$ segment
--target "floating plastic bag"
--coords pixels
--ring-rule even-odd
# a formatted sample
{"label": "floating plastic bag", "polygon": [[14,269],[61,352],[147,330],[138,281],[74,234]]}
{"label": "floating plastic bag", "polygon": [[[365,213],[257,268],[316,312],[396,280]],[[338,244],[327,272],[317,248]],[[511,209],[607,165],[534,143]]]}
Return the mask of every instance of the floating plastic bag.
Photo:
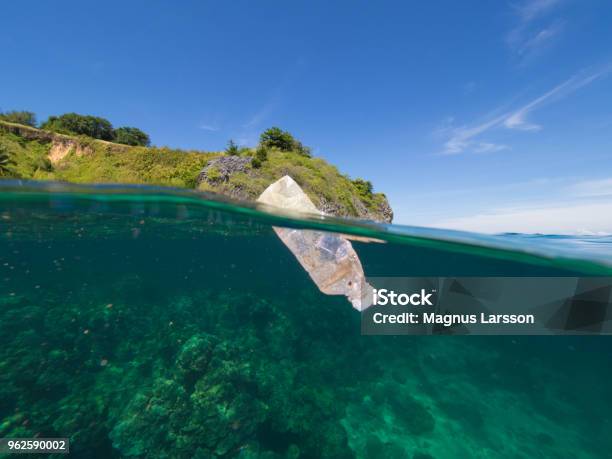
{"label": "floating plastic bag", "polygon": [[[361,311],[372,305],[372,287],[366,282],[364,272],[360,261],[350,242],[344,237],[334,233],[312,230],[304,230],[276,227],[272,227],[277,235],[293,254],[302,266],[306,270],[321,292],[331,295],[345,295],[352,304],[354,308]],[[269,186],[260,196],[257,201],[264,204],[292,211],[322,215],[298,184],[289,176],[285,176]]]}

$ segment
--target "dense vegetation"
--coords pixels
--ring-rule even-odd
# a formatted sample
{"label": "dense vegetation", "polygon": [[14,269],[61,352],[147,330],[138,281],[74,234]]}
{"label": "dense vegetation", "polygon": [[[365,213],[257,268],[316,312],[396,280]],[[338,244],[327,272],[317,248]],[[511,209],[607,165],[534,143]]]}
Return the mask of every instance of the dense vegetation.
{"label": "dense vegetation", "polygon": [[52,116],[40,126],[43,129],[64,134],[83,135],[97,139],[109,141],[134,146],[148,146],[150,142],[149,136],[138,128],[132,127],[121,127],[114,129],[110,121],[100,117],[70,113],[59,116]]}
{"label": "dense vegetation", "polygon": [[114,136],[112,124],[106,119],[98,117],[86,115],[81,115],[74,113],[70,113],[59,116],[52,116],[40,126],[43,129],[66,134],[85,135],[94,138],[108,141],[113,140]]}
{"label": "dense vegetation", "polygon": [[13,162],[12,161],[8,152],[8,150],[4,145],[0,145],[0,176],[3,176],[11,174],[10,173],[9,165]]}
{"label": "dense vegetation", "polygon": [[[113,129],[111,124],[102,118],[69,114],[58,117],[52,117],[42,125],[44,130],[0,122],[0,145],[6,153],[6,158],[0,166],[0,173],[5,177],[42,180],[57,180],[81,183],[131,183],[193,188],[225,194],[242,200],[255,200],[268,185],[285,175],[290,175],[304,189],[318,208],[330,214],[388,221],[392,219],[392,212],[384,194],[373,192],[372,184],[362,179],[353,180],[322,159],[310,156],[310,150],[286,131],[276,128],[265,130],[256,148],[240,147],[231,140],[225,152],[202,152],[143,146],[149,143],[148,135],[135,128],[123,128]],[[107,139],[121,140],[122,144],[111,142]]]}
{"label": "dense vegetation", "polygon": [[25,111],[10,111],[4,113],[0,112],[0,120],[29,126],[34,127],[37,125],[36,117],[33,112]]}
{"label": "dense vegetation", "polygon": [[113,141],[117,143],[129,145],[134,146],[150,146],[150,139],[148,135],[139,129],[134,127],[121,127],[114,130],[114,137]]}
{"label": "dense vegetation", "polygon": [[[58,116],[51,116],[39,126],[41,129],[53,132],[69,135],[82,135],[97,139],[133,146],[150,146],[150,139],[148,135],[140,129],[133,127],[124,127],[114,128],[111,122],[105,118],[88,115],[83,115],[75,113],[68,113]],[[10,123],[19,124],[32,127],[37,127],[37,119],[35,113],[28,111],[9,111],[7,112],[0,112],[0,121],[5,121]]]}
{"label": "dense vegetation", "polygon": [[260,137],[260,146],[267,147],[276,148],[282,151],[294,151],[305,156],[310,156],[311,154],[310,148],[304,146],[288,132],[276,127],[272,127],[263,132]]}

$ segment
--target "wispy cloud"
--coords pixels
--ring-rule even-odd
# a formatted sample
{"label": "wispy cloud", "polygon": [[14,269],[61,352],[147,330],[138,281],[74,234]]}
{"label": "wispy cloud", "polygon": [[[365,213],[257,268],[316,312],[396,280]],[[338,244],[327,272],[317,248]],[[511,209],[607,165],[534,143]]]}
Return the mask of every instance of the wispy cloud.
{"label": "wispy cloud", "polygon": [[251,138],[252,131],[261,128],[264,122],[268,122],[279,108],[285,104],[288,96],[288,92],[294,80],[300,77],[302,69],[308,64],[306,58],[300,56],[289,66],[276,85],[272,90],[268,97],[263,103],[242,126],[243,130],[247,131],[247,135],[242,136],[245,138]]}
{"label": "wispy cloud", "polygon": [[561,0],[526,0],[518,4],[511,6],[514,10],[516,18],[516,24],[506,36],[506,42],[510,49],[523,61],[535,55],[546,46],[553,43],[554,39],[559,36],[565,27],[566,21],[559,18],[554,18],[550,19],[549,15],[561,4]]}
{"label": "wispy cloud", "polygon": [[476,137],[501,123],[506,115],[502,115],[484,121],[478,125],[454,127],[455,120],[452,116],[446,120],[443,126],[437,129],[435,133],[438,137],[446,137],[447,139],[444,143],[444,147],[442,154],[452,155],[461,153],[467,150],[485,152],[486,149],[490,152],[498,147],[497,150],[503,149],[504,146],[495,144],[491,142],[480,142],[475,140]]}
{"label": "wispy cloud", "polygon": [[[571,91],[572,84],[576,85],[576,77],[573,77],[558,85],[549,91],[533,100],[507,116],[503,123],[506,128],[511,129],[515,129],[527,131],[538,131],[542,129],[542,126],[533,123],[529,123],[526,118],[529,113],[569,88]],[[574,90],[579,88],[577,86]]]}
{"label": "wispy cloud", "polygon": [[214,116],[202,119],[206,120],[197,127],[209,132],[216,132],[222,129],[225,134],[239,145],[244,146],[257,144],[261,130],[274,124],[280,110],[286,103],[293,81],[302,75],[301,71],[308,63],[304,57],[299,57],[292,63],[288,61],[286,70],[273,85],[260,90],[263,96],[258,105],[246,107],[245,111],[251,110],[251,116],[244,120],[238,122],[234,125],[226,119]]}
{"label": "wispy cloud", "polygon": [[517,54],[524,56],[531,56],[548,44],[552,43],[555,38],[561,34],[565,26],[565,21],[561,20],[558,20],[553,23],[545,27],[535,31],[521,39],[516,49]]}
{"label": "wispy cloud", "polygon": [[578,197],[589,197],[612,196],[612,178],[605,178],[607,179],[590,180],[579,182],[572,185],[569,189],[570,193]]}
{"label": "wispy cloud", "polygon": [[437,221],[428,226],[451,229],[489,233],[519,232],[524,233],[571,234],[583,234],[612,233],[612,223],[609,217],[612,213],[612,202],[588,202],[565,204],[559,204],[558,202],[542,203],[538,206],[527,205],[523,207],[518,207],[503,209],[461,217]]}
{"label": "wispy cloud", "polygon": [[491,153],[500,151],[505,150],[510,148],[508,145],[491,143],[492,142],[481,142],[473,149],[477,153]]}
{"label": "wispy cloud", "polygon": [[444,144],[443,154],[458,154],[469,150],[477,153],[501,151],[510,148],[506,145],[496,144],[492,142],[479,139],[483,134],[494,129],[501,128],[533,132],[541,130],[543,126],[528,121],[528,115],[546,104],[559,100],[590,84],[595,81],[608,75],[612,70],[612,66],[608,66],[603,69],[595,72],[580,72],[538,97],[518,108],[487,119],[476,125],[455,127],[447,126],[437,131],[448,137]]}
{"label": "wispy cloud", "polygon": [[242,127],[248,129],[259,128],[264,121],[269,118],[272,113],[281,105],[282,101],[282,87],[278,87],[269,99],[244,123]]}
{"label": "wispy cloud", "polygon": [[519,15],[522,22],[530,22],[553,9],[561,3],[561,0],[526,0],[521,3],[513,5],[513,7],[517,14]]}
{"label": "wispy cloud", "polygon": [[201,124],[199,127],[199,129],[207,131],[216,132],[220,130],[220,129],[217,125],[207,124]]}
{"label": "wispy cloud", "polygon": [[286,89],[291,78],[290,71],[277,86],[273,88],[270,94],[249,118],[241,125],[239,130],[236,134],[238,144],[244,146],[256,144],[261,130],[265,127],[264,123],[269,123],[270,120],[284,103],[286,98]]}
{"label": "wispy cloud", "polygon": [[511,129],[517,129],[527,131],[537,131],[543,128],[542,126],[528,122],[526,119],[529,113],[546,104],[555,100],[565,97],[578,90],[605,76],[610,73],[611,68],[609,66],[604,69],[586,74],[582,72],[570,78],[539,97],[530,102],[509,115],[504,122],[505,127]]}
{"label": "wispy cloud", "polygon": [[282,104],[282,87],[278,86],[273,93],[253,115],[245,122],[242,125],[236,136],[237,142],[240,146],[256,145],[259,134],[263,127],[263,123],[270,119],[273,114]]}
{"label": "wispy cloud", "polygon": [[[417,192],[410,196],[411,202],[400,201],[397,206],[397,222],[413,225],[415,221],[424,226],[490,233],[517,232],[530,233],[571,234],[612,234],[612,174],[596,180],[575,176],[538,177],[512,182],[502,182],[489,183],[483,186],[470,184],[460,187]],[[441,205],[419,207],[419,203],[431,201],[433,199]]]}

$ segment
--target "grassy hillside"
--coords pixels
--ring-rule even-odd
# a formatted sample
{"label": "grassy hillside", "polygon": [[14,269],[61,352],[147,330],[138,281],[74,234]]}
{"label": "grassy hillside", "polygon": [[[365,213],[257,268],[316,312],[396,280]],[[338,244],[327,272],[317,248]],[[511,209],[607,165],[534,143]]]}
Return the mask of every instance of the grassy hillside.
{"label": "grassy hillside", "polygon": [[384,194],[372,192],[370,183],[363,180],[352,180],[322,159],[306,156],[297,152],[268,148],[266,160],[253,160],[257,154],[255,149],[242,148],[236,156],[230,156],[223,152],[188,151],[166,148],[123,145],[83,136],[73,136],[46,131],[27,126],[0,121],[0,153],[8,154],[10,162],[1,170],[3,177],[43,180],[55,180],[79,183],[129,183],[194,188],[225,194],[239,199],[254,200],[270,184],[284,175],[290,175],[305,191],[321,210],[334,215],[364,218],[382,221],[391,221],[392,212]]}

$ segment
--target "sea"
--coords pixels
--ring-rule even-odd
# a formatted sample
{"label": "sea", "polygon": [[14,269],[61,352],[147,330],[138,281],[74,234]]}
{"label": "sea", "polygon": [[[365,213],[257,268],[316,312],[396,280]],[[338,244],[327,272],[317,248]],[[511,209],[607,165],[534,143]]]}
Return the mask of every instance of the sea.
{"label": "sea", "polygon": [[311,229],[360,237],[352,243],[367,276],[482,276],[543,277],[612,276],[612,237],[605,235],[568,236],[508,234],[493,236],[327,217],[307,217],[274,211],[208,194],[142,186],[82,186],[53,183],[7,181],[0,183],[0,438],[68,438],[72,458],[348,458],[435,459],[458,458],[612,458],[612,336],[361,336],[360,315],[343,296],[323,295],[272,228]]}

